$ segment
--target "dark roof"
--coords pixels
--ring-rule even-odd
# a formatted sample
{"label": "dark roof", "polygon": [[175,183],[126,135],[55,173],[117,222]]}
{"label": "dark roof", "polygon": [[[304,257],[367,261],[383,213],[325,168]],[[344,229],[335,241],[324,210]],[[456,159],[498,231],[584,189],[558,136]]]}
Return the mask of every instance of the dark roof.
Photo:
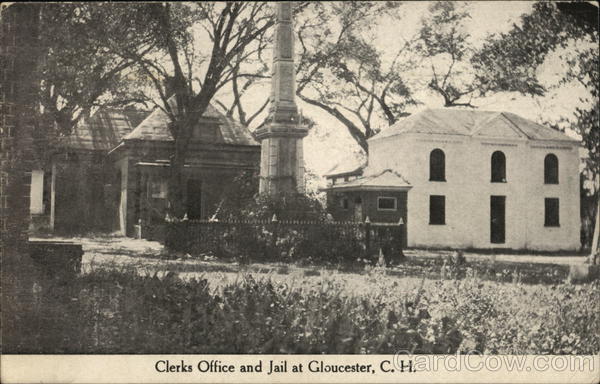
{"label": "dark roof", "polygon": [[449,109],[427,109],[399,121],[369,140],[376,140],[393,136],[404,133],[412,133],[460,135],[502,138],[519,138],[532,140],[577,141],[563,133],[512,113],[490,111]]}
{"label": "dark roof", "polygon": [[63,145],[68,148],[76,149],[109,150],[113,148],[143,120],[150,113],[146,111],[131,109],[101,108],[89,117],[82,119],[76,126],[71,134],[62,140]]}
{"label": "dark roof", "polygon": [[[223,142],[227,144],[246,145],[258,145],[248,128],[244,126],[240,123],[218,111],[215,106],[210,103],[202,117],[206,121],[214,121],[218,124]],[[141,140],[164,141],[172,141],[173,139],[168,127],[169,119],[167,114],[161,108],[157,108],[130,133],[123,138],[125,140],[131,140],[136,139]],[[175,97],[168,100],[172,108],[176,107]]]}

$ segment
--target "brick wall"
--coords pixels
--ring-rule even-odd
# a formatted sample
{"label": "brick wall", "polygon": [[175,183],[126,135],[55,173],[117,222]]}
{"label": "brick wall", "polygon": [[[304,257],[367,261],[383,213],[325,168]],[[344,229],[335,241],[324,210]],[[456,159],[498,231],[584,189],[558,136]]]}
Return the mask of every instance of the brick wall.
{"label": "brick wall", "polygon": [[29,256],[27,247],[29,214],[29,198],[32,162],[32,133],[36,126],[36,65],[39,55],[37,44],[39,4],[14,4],[2,9],[0,19],[0,55],[0,141],[0,223],[2,267],[2,337],[18,333],[22,324],[16,315],[31,307],[33,299],[32,289],[36,271]]}
{"label": "brick wall", "polygon": [[[327,211],[331,213],[335,220],[344,221],[355,221],[364,222],[367,216],[372,223],[398,223],[401,217],[404,223],[403,230],[404,247],[406,246],[407,232],[408,225],[407,220],[407,191],[400,192],[378,191],[352,191],[348,192],[327,192]],[[396,210],[382,210],[378,209],[378,197],[391,197],[396,198]],[[342,199],[347,199],[347,209],[342,204]]]}

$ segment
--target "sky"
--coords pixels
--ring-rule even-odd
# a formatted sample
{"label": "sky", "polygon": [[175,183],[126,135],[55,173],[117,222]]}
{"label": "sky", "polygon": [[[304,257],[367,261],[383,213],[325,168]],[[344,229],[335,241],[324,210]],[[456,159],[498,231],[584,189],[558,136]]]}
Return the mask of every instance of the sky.
{"label": "sky", "polygon": [[[558,82],[565,70],[566,63],[562,56],[578,47],[573,45],[564,50],[550,54],[537,73],[549,91],[544,97],[532,97],[509,93],[496,94],[482,99],[476,99],[472,102],[481,110],[502,111],[509,111],[538,122],[556,122],[562,117],[570,117],[577,106],[581,107],[590,101],[581,101],[589,95],[582,85],[573,83],[559,86]],[[297,104],[304,114],[311,117],[317,124],[304,140],[304,156],[307,169],[318,175],[322,175],[343,159],[359,152],[359,148],[340,123],[324,111],[297,100]],[[465,23],[465,29],[469,36],[470,42],[475,46],[481,45],[485,37],[493,33],[506,32],[515,24],[519,24],[521,15],[531,10],[532,1],[479,1],[465,3],[472,17]],[[372,31],[375,47],[383,53],[384,57],[393,55],[404,39],[410,39],[417,31],[430,3],[427,1],[415,2],[404,3],[400,8],[400,24],[397,20],[382,20],[379,25],[373,26]],[[408,111],[414,113],[427,108],[441,108],[444,100],[427,90],[426,86],[414,95],[422,103]],[[264,85],[255,87],[244,103],[247,112],[252,112],[258,108],[269,94],[269,83],[265,80]],[[429,64],[403,74],[409,81],[419,82],[430,79]],[[227,99],[227,95],[222,95],[222,99]],[[569,134],[576,137],[571,131]]]}

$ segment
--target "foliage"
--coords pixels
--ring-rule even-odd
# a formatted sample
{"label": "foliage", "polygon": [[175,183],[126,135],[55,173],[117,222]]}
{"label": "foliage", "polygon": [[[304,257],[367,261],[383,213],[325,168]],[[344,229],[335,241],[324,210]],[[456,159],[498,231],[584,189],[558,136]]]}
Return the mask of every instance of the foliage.
{"label": "foliage", "polygon": [[183,281],[173,274],[141,276],[134,272],[96,270],[66,284],[48,283],[37,295],[37,304],[28,312],[20,314],[21,329],[3,337],[3,351],[10,353],[341,353],[393,353],[404,350],[420,353],[446,353],[479,351],[494,354],[596,354],[600,349],[598,298],[600,287],[597,283],[583,286],[524,286],[517,284],[486,283],[474,278],[456,281],[405,280],[376,274],[361,283],[342,274],[332,277],[306,277],[297,281],[256,280],[252,275],[239,275],[234,283],[224,281],[219,276]]}
{"label": "foliage", "polygon": [[237,259],[245,262],[252,261],[296,261],[311,263],[317,261],[329,264],[351,264],[357,262],[358,255],[364,254],[364,246],[356,234],[363,231],[356,226],[346,225],[335,225],[328,223],[327,212],[316,194],[281,193],[276,195],[257,194],[259,177],[256,173],[246,172],[239,175],[225,194],[216,212],[209,222],[184,221],[167,225],[166,246],[172,249],[198,255],[211,255],[228,259]]}
{"label": "foliage", "polygon": [[143,95],[136,90],[130,74],[135,61],[120,56],[115,48],[116,45],[124,45],[141,56],[150,52],[155,48],[145,29],[139,28],[130,16],[138,6],[131,4],[125,4],[52,3],[43,5],[40,9],[40,24],[45,33],[40,36],[39,44],[45,55],[38,68],[40,79],[40,100],[45,112],[57,126],[59,134],[65,135],[70,133],[79,120],[93,112],[95,108],[106,106],[121,106],[143,102]]}
{"label": "foliage", "polygon": [[[587,3],[563,3],[539,2],[534,4],[532,12],[521,17],[521,26],[514,25],[509,32],[489,37],[483,47],[472,60],[480,75],[478,81],[485,85],[491,91],[516,91],[538,95],[544,95],[545,91],[537,77],[537,71],[549,53],[559,48],[565,48],[571,45],[576,47],[574,56],[567,58],[568,65],[563,75],[563,84],[575,79],[588,90],[590,95],[588,100],[581,100],[590,106],[574,110],[574,118],[566,119],[572,130],[581,135],[582,142],[588,153],[584,175],[592,182],[596,203],[598,199],[598,189],[600,173],[600,134],[598,102],[598,86],[600,82],[598,58],[599,33],[598,28],[598,7]],[[593,220],[593,209],[591,209],[592,217],[583,217],[584,222]],[[592,46],[586,50],[578,47]]]}
{"label": "foliage", "polygon": [[584,85],[590,92],[590,98],[593,102],[591,107],[587,109],[581,108],[577,108],[575,114],[575,118],[572,124],[572,128],[581,135],[583,144],[588,152],[584,174],[587,179],[591,180],[596,190],[591,193],[598,194],[600,179],[600,128],[598,99],[599,95],[598,87],[600,86],[600,67],[598,53],[598,49],[592,48],[578,52],[574,59],[570,60],[570,66],[565,80],[574,79]]}
{"label": "foliage", "polygon": [[[544,62],[547,55],[558,47],[565,47],[571,39],[584,38],[588,35],[593,36],[597,42],[598,36],[593,25],[589,25],[561,10],[560,5],[549,2],[538,2],[534,4],[532,12],[522,16],[520,26],[515,25],[509,32],[489,36],[484,45],[473,58],[472,62],[478,73],[478,81],[490,91],[512,91],[535,95],[543,95],[545,90],[536,75],[537,68]],[[591,12],[598,12],[597,8]]]}
{"label": "foliage", "polygon": [[278,219],[289,220],[323,220],[325,216],[325,210],[321,201],[316,193],[310,192],[305,194],[289,193],[274,195],[258,194],[260,176],[255,172],[242,172],[235,178],[231,187],[226,190],[223,196],[221,205],[214,218],[221,220],[228,220],[232,219],[241,220],[271,220],[275,214]]}
{"label": "foliage", "polygon": [[214,219],[225,220],[236,218],[240,218],[241,213],[243,209],[253,203],[257,195],[259,188],[259,177],[257,171],[241,171],[234,179],[230,187],[226,189],[223,193],[221,201],[216,211],[213,216]]}
{"label": "foliage", "polygon": [[370,32],[372,24],[377,19],[394,12],[400,3],[386,2],[369,2],[331,3],[313,2],[305,11],[298,15],[296,24],[297,40],[300,50],[297,68],[298,76],[297,94],[300,99],[323,110],[342,123],[363,150],[368,151],[366,140],[378,132],[379,128],[376,124],[376,119],[382,119],[391,125],[406,113],[406,107],[416,103],[412,97],[412,93],[402,76],[402,72],[413,63],[406,62],[406,46],[400,49],[395,55],[391,63],[385,64],[380,51],[375,48]]}
{"label": "foliage", "polygon": [[206,222],[202,223],[190,222],[172,223],[167,226],[166,246],[172,250],[186,252],[196,257],[213,256],[223,259],[232,259],[246,263],[271,261],[280,262],[342,266],[347,265],[364,265],[364,262],[375,262],[371,257],[368,261],[365,253],[364,228],[354,225],[334,224],[315,222],[308,223],[303,220],[273,221],[269,218],[260,220],[223,222]]}
{"label": "foliage", "polygon": [[[513,354],[524,353],[547,354],[576,354],[585,344],[590,352],[600,349],[598,333],[592,329],[599,325],[600,318],[590,312],[598,309],[597,304],[592,304],[593,296],[598,294],[598,284],[587,287],[566,285],[551,286],[550,288],[529,290],[523,287],[515,286],[512,298],[504,295],[508,289],[504,287],[496,287],[480,283],[475,279],[468,279],[455,287],[461,290],[460,296],[450,292],[441,295],[449,299],[450,306],[443,309],[449,311],[449,315],[460,317],[458,325],[465,337],[461,349],[462,353],[474,350],[488,354]],[[573,310],[577,305],[593,305],[590,307]]]}
{"label": "foliage", "polygon": [[[170,248],[196,254],[205,254],[209,253],[222,258],[232,258],[247,261],[263,261],[268,260],[289,261],[300,260],[308,262],[318,259],[325,262],[339,263],[344,259],[354,258],[361,245],[353,240],[352,228],[335,227],[325,224],[326,212],[320,201],[311,194],[284,193],[276,195],[256,194],[258,179],[257,174],[245,173],[236,178],[234,185],[225,195],[222,204],[213,218],[214,222],[186,222],[167,224],[167,244]],[[309,221],[313,224],[304,224]]]}
{"label": "foliage", "polygon": [[[463,106],[474,107],[470,100],[473,96],[482,94],[481,84],[476,84],[474,74],[469,62],[474,50],[469,40],[469,36],[465,28],[465,20],[471,17],[465,6],[457,2],[444,1],[432,3],[428,9],[428,15],[423,18],[415,47],[420,54],[431,61],[431,79],[427,87],[443,97],[445,107]],[[464,97],[469,97],[469,101],[461,101]]]}
{"label": "foliage", "polygon": [[259,194],[246,206],[241,209],[239,217],[251,219],[264,220],[271,220],[274,214],[280,220],[324,220],[326,212],[320,201],[310,194],[282,193],[274,195]]}

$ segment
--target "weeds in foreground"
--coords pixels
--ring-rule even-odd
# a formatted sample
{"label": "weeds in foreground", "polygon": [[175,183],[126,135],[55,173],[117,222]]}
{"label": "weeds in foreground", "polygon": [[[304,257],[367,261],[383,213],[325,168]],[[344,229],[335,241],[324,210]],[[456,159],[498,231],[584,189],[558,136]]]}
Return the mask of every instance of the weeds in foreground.
{"label": "weeds in foreground", "polygon": [[600,309],[597,300],[600,290],[598,282],[582,285],[527,286],[517,283],[501,284],[483,281],[473,275],[460,280],[434,280],[389,277],[385,269],[374,267],[365,276],[324,273],[310,276],[292,273],[281,280],[274,274],[260,280],[251,272],[238,273],[232,282],[220,271],[183,282],[174,272],[159,273],[155,271],[143,276],[133,270],[93,270],[68,282],[48,282],[39,290],[37,304],[26,313],[19,313],[21,329],[3,333],[3,350],[9,353],[343,353],[394,353],[402,349],[419,353],[447,353],[477,351],[489,353],[527,353],[590,354],[600,352]]}

